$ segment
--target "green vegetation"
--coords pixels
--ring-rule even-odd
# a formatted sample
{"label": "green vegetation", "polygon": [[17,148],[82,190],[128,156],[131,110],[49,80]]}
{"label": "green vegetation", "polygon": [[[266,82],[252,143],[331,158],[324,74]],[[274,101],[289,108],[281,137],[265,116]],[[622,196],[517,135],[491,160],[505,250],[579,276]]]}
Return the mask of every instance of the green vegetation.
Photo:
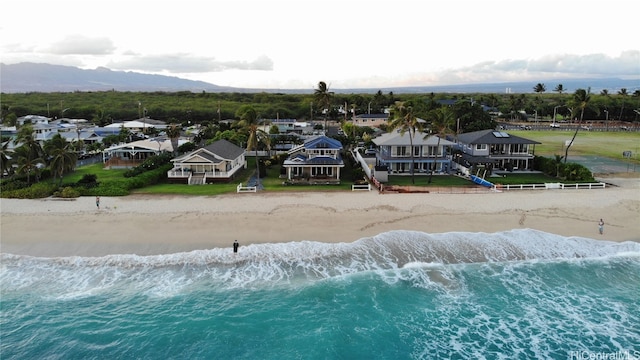
{"label": "green vegetation", "polygon": [[[577,118],[586,124],[597,122],[613,129],[639,121],[634,110],[640,107],[640,91],[629,95],[624,88],[612,95],[605,91],[597,95],[579,88],[574,95],[565,93],[562,83],[555,87],[553,95],[545,93],[547,86],[540,83],[533,86],[534,94],[384,94],[380,91],[374,94],[340,94],[330,91],[326,83],[319,81],[317,90],[309,94],[156,92],[150,93],[118,92],[94,92],[3,94],[0,116],[5,125],[14,125],[17,117],[31,114],[86,119],[99,126],[118,121],[140,118],[143,114],[173,124],[168,132],[173,142],[181,129],[198,123],[203,127],[192,143],[187,144],[179,151],[186,151],[222,138],[252,149],[267,150],[283,139],[267,137],[258,127],[262,119],[291,118],[302,120],[338,120],[345,134],[336,137],[346,146],[361,141],[368,143],[371,138],[371,128],[354,127],[343,121],[348,113],[339,114],[338,109],[345,105],[356,114],[379,113],[395,104],[410,105],[409,112],[396,108],[391,117],[392,127],[403,128],[411,133],[419,126],[413,119],[420,118],[431,120],[426,130],[442,134],[459,131],[466,132],[496,127],[496,121],[531,121],[531,114],[535,114],[535,121]],[[165,183],[169,154],[131,170],[104,170],[101,163],[75,170],[75,158],[84,145],[80,142],[67,143],[59,137],[41,145],[34,139],[32,129],[27,125],[19,128],[18,139],[21,145],[15,149],[9,149],[4,141],[0,152],[1,170],[9,176],[0,181],[2,197],[89,196],[95,195],[116,196],[132,193],[214,195],[234,191],[239,182],[245,183],[257,170],[262,175],[260,181],[266,191],[347,191],[352,183],[362,178],[362,172],[350,163],[341,171],[342,185],[284,186],[280,174],[280,158],[264,162],[249,158],[249,167],[231,183],[202,186],[189,186]],[[514,134],[541,142],[535,149],[535,154],[549,159],[538,161],[540,166],[566,180],[574,178],[586,179],[584,168],[570,164],[559,165],[567,152],[566,141],[573,139],[570,156],[600,156],[624,161],[622,153],[631,149],[634,155],[632,162],[640,164],[640,132],[549,131],[508,131]],[[468,180],[446,176],[417,176],[413,181],[420,186],[469,186]],[[523,178],[510,174],[503,181],[524,182],[548,182],[549,178]],[[390,184],[407,185],[414,176],[392,176]],[[103,139],[105,144],[121,141],[130,134],[124,133]],[[435,115],[447,108],[447,121],[438,126]],[[491,118],[481,104],[492,108],[494,113],[503,113],[500,118]],[[451,100],[444,108],[440,100]],[[412,120],[404,127],[405,118]],[[230,119],[234,122],[218,121]]]}
{"label": "green vegetation", "polygon": [[[623,158],[623,151],[631,150],[636,156],[630,160],[640,165],[640,133],[636,132],[611,132],[581,131],[576,138],[572,148],[572,155],[589,156],[600,156],[618,160],[627,160]],[[565,141],[570,140],[574,131],[562,131],[558,130],[550,131],[522,131],[509,131],[511,134],[540,142],[542,143],[535,146],[535,155],[550,157],[557,155],[564,155],[564,147]]]}

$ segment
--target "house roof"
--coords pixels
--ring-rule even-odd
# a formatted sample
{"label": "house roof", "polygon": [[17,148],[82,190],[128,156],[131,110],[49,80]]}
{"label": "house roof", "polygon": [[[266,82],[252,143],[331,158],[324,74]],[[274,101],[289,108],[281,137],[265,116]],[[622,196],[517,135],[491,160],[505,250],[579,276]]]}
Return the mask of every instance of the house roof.
{"label": "house roof", "polygon": [[304,146],[307,149],[342,149],[342,143],[335,139],[322,135],[317,137],[309,139],[310,140],[305,141]]}
{"label": "house roof", "polygon": [[131,121],[127,121],[119,123],[115,123],[104,126],[107,128],[119,128],[123,127],[128,128],[164,128],[167,126],[164,122],[157,120],[146,118],[144,119],[135,120]]}
{"label": "house roof", "polygon": [[[372,140],[377,146],[407,146],[411,145],[410,137],[408,133],[402,134],[398,131],[394,131],[389,133],[386,133]],[[437,146],[439,137],[433,135],[429,135],[425,133],[417,133],[413,140],[413,146],[422,146],[426,145],[431,146]],[[451,146],[456,144],[446,139],[440,138],[440,146]]]}
{"label": "house roof", "polygon": [[483,130],[474,132],[459,134],[458,137],[458,142],[465,144],[542,144],[539,142],[509,134],[505,132],[492,130]]}
{"label": "house roof", "polygon": [[307,150],[312,149],[342,149],[342,143],[339,141],[328,137],[323,135],[319,135],[306,140],[303,144],[297,145],[287,152],[290,154],[293,154],[302,150],[303,149]]}
{"label": "house roof", "polygon": [[359,114],[355,116],[355,118],[360,119],[388,119],[389,115],[390,114],[381,113],[383,114]]}
{"label": "house roof", "polygon": [[159,151],[165,151],[172,152],[173,148],[170,140],[163,138],[153,138],[151,139],[147,139],[136,141],[129,143],[117,145],[104,150],[104,152],[113,152],[119,150],[123,150],[123,151],[139,149],[140,150],[145,150],[154,152]]}
{"label": "house roof", "polygon": [[212,163],[220,163],[222,159],[229,160],[233,160],[244,154],[245,150],[226,140],[221,139],[205,147],[197,149],[191,152],[173,159],[171,161],[180,163],[185,162],[193,162],[189,160],[198,157]]}
{"label": "house roof", "polygon": [[241,155],[246,151],[242,148],[226,140],[222,139],[212,143],[204,148],[204,149],[225,159],[235,159]]}

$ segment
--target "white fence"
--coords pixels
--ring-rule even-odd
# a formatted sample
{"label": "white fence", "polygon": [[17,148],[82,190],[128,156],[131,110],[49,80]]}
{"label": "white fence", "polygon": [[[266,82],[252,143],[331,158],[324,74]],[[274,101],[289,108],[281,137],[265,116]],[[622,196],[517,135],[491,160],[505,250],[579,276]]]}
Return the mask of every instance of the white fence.
{"label": "white fence", "polygon": [[237,193],[248,192],[257,192],[257,187],[255,186],[250,186],[252,187],[247,186],[243,186],[241,182],[237,187]]}
{"label": "white fence", "polygon": [[353,186],[352,184],[352,191],[371,191],[371,184],[364,184],[358,185],[354,184]]}
{"label": "white fence", "polygon": [[494,185],[495,189],[500,190],[533,190],[556,189],[604,189],[607,185],[603,182],[598,183],[579,183],[571,184],[555,183],[533,184],[527,184],[505,185]]}

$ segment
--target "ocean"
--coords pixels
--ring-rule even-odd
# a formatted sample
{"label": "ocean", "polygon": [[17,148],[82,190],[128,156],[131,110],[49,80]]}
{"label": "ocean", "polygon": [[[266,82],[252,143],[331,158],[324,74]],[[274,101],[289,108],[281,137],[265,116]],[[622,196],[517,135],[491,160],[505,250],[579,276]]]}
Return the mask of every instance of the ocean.
{"label": "ocean", "polygon": [[608,355],[610,359],[640,358],[640,242],[618,243],[555,235],[525,228],[492,234],[458,232],[438,234],[396,230],[350,243],[295,242],[241,246],[238,254],[233,254],[231,247],[154,256],[114,255],[99,257],[47,258],[2,254],[0,270],[1,302],[0,359],[585,359]]}

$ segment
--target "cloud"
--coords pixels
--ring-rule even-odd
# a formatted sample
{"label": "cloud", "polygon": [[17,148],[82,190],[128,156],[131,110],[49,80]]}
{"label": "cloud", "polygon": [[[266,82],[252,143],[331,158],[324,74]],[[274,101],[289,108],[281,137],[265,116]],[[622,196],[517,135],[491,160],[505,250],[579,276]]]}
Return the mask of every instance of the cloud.
{"label": "cloud", "polygon": [[113,43],[109,38],[103,37],[86,37],[82,35],[70,35],[62,40],[52,44],[48,50],[49,53],[60,55],[105,55],[112,54],[116,48]]}
{"label": "cloud", "polygon": [[118,70],[126,70],[152,72],[160,72],[179,73],[183,74],[190,73],[196,73],[219,72],[227,70],[259,70],[268,71],[273,70],[273,61],[268,57],[263,55],[252,61],[232,60],[234,61],[219,61],[212,57],[208,57],[196,56],[188,54],[162,54],[158,55],[132,56],[124,60],[112,61],[107,64],[107,67]]}
{"label": "cloud", "polygon": [[549,55],[534,59],[526,59],[506,60],[495,62],[485,62],[476,64],[469,67],[458,69],[458,73],[491,75],[497,76],[520,73],[534,76],[540,74],[554,74],[570,76],[638,76],[640,72],[640,51],[635,50],[623,51],[619,56],[610,56],[598,53],[585,55],[565,54]]}

